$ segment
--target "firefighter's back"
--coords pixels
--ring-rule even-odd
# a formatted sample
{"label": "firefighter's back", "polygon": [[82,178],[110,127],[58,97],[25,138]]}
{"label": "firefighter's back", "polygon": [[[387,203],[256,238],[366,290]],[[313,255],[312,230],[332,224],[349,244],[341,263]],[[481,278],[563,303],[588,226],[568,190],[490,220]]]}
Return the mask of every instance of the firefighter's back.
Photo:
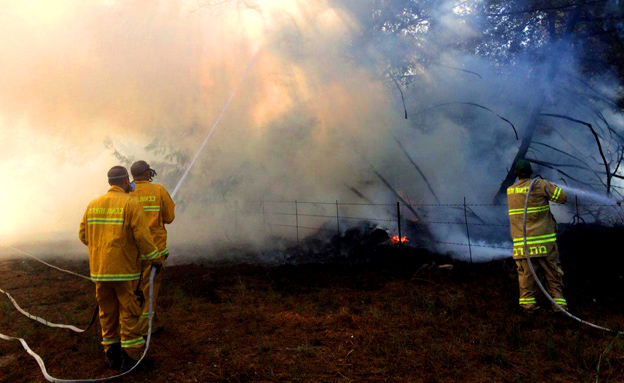
{"label": "firefighter's back", "polygon": [[[565,193],[558,187],[542,179],[536,179],[529,197],[526,214],[526,234],[530,255],[546,255],[556,240],[557,225],[550,209],[550,202],[565,203]],[[507,190],[509,213],[510,229],[514,244],[513,258],[524,258],[524,233],[523,229],[526,197],[532,180],[528,178],[519,180]]]}
{"label": "firefighter's back", "polygon": [[164,225],[173,222],[175,215],[174,211],[175,205],[165,188],[159,184],[146,181],[137,181],[135,189],[131,194],[139,203],[143,207],[148,223],[149,228],[155,243],[158,247],[162,255],[168,255],[167,244],[167,231]]}
{"label": "firefighter's back", "polygon": [[138,260],[139,249],[135,241],[130,224],[132,219],[131,215],[136,208],[132,206],[137,204],[130,196],[118,188],[113,187],[106,194],[93,200],[89,205],[84,217],[86,237],[89,249],[91,276],[94,281],[117,281],[138,279]]}

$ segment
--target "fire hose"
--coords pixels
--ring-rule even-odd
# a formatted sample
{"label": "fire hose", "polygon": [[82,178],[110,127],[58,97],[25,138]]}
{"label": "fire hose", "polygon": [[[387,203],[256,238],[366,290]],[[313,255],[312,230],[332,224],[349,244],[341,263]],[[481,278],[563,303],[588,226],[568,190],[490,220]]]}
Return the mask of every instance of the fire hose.
{"label": "fire hose", "polygon": [[594,324],[577,317],[572,314],[559,305],[552,297],[545,288],[539,279],[533,266],[531,261],[531,257],[528,250],[527,231],[527,221],[529,198],[534,185],[538,179],[536,177],[530,184],[527,193],[525,201],[523,219],[523,236],[524,250],[530,271],[538,286],[542,292],[555,307],[569,317],[581,323],[596,329],[608,332],[624,335],[624,331],[620,331]]}
{"label": "fire hose", "polygon": [[8,341],[19,341],[28,354],[30,354],[37,362],[46,380],[50,382],[67,383],[94,382],[103,382],[119,378],[130,373],[138,367],[145,357],[148,351],[151,339],[153,320],[153,285],[154,279],[157,269],[152,267],[150,275],[149,302],[149,320],[148,333],[144,351],[140,359],[131,369],[126,372],[105,378],[91,379],[60,379],[49,375],[45,366],[43,359],[30,348],[25,340],[21,338],[8,336],[0,333],[0,339]]}
{"label": "fire hose", "polygon": [[17,310],[25,316],[33,320],[52,328],[59,328],[68,329],[73,331],[77,333],[83,333],[89,330],[95,322],[98,315],[99,308],[96,303],[91,319],[86,328],[82,329],[76,327],[71,325],[59,324],[53,323],[48,321],[44,319],[31,314],[21,308],[12,296],[7,292],[1,289],[0,288],[0,293],[5,294]]}
{"label": "fire hose", "polygon": [[30,254],[18,249],[11,246],[5,246],[23,255],[25,255],[32,258],[41,263],[47,266],[66,273],[82,278],[87,280],[92,281],[91,278],[88,277],[81,274],[76,273],[69,270],[63,269],[54,265],[48,263],[31,254]]}
{"label": "fire hose", "polygon": [[[71,330],[77,333],[83,333],[89,330],[95,322],[98,315],[99,308],[96,304],[90,321],[85,329],[81,329],[71,325],[59,324],[53,323],[29,313],[20,307],[14,298],[7,292],[0,288],[0,293],[5,294],[17,310],[22,314],[30,319],[31,319],[52,328],[62,328]],[[31,254],[10,246],[5,246],[23,255],[30,257],[39,262],[47,266],[68,274],[80,277],[91,282],[94,282],[88,277],[56,266],[48,263]]]}

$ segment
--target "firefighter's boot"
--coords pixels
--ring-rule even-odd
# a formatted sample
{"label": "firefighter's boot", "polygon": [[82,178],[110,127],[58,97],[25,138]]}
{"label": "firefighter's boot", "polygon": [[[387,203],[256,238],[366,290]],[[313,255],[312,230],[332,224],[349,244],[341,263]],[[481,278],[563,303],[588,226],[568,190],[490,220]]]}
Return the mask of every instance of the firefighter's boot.
{"label": "firefighter's boot", "polygon": [[[125,350],[122,350],[122,358],[120,372],[125,373],[132,369],[140,361],[134,359],[127,354]],[[145,356],[138,367],[134,371],[141,370],[148,370],[154,368],[154,358]]]}
{"label": "firefighter's boot", "polygon": [[566,314],[562,311],[560,310],[562,309],[566,312],[570,311],[568,309],[567,302],[565,302],[565,299],[559,299],[555,298],[556,303],[557,301],[558,307],[553,305],[552,306],[552,312],[556,314],[560,314],[563,315]]}
{"label": "firefighter's boot", "polygon": [[522,305],[522,311],[526,314],[531,315],[536,313],[540,310],[540,306],[536,304],[529,304],[527,305]]}
{"label": "firefighter's boot", "polygon": [[121,344],[119,343],[115,343],[108,348],[105,353],[108,367],[114,370],[119,370],[121,366],[122,355]]}
{"label": "firefighter's boot", "polygon": [[122,359],[121,363],[120,370],[121,373],[125,373],[132,369],[138,362],[138,360],[136,360],[131,357],[127,354],[125,350],[122,350]]}

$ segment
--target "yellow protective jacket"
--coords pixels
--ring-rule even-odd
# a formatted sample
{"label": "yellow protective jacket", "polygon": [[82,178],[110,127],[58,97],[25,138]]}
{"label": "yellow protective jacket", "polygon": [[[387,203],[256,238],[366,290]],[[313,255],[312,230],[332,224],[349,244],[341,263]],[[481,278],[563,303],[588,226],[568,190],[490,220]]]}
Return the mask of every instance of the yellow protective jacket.
{"label": "yellow protective jacket", "polygon": [[135,191],[130,194],[137,199],[142,206],[146,215],[150,231],[161,255],[166,257],[170,254],[167,245],[167,231],[164,224],[171,224],[175,218],[175,204],[167,191],[162,185],[153,183],[146,181],[136,181],[136,186]]}
{"label": "yellow protective jacket", "polygon": [[152,260],[159,257],[158,250],[152,239],[144,212],[139,202],[117,186],[112,186],[106,194],[92,201],[88,206],[80,225],[79,238],[89,249],[90,272],[92,281],[127,281],[139,279],[141,274],[141,260]]}
{"label": "yellow protective jacket", "polygon": [[[538,257],[547,255],[556,250],[556,240],[557,224],[550,210],[550,202],[563,204],[568,200],[565,192],[559,187],[543,179],[538,179],[534,185],[529,200],[527,215],[527,240],[529,255]],[[513,258],[518,259],[526,259],[524,246],[523,227],[524,206],[531,179],[522,179],[507,189],[508,204],[511,235],[513,240]]]}

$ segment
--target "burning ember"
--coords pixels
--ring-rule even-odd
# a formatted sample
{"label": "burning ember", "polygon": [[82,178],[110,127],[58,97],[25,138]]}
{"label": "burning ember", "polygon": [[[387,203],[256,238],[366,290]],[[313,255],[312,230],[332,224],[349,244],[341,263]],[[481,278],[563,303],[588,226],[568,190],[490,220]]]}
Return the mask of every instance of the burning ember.
{"label": "burning ember", "polygon": [[408,237],[400,237],[400,239],[398,235],[390,238],[390,240],[393,245],[402,244],[409,242],[410,241],[406,238]]}

